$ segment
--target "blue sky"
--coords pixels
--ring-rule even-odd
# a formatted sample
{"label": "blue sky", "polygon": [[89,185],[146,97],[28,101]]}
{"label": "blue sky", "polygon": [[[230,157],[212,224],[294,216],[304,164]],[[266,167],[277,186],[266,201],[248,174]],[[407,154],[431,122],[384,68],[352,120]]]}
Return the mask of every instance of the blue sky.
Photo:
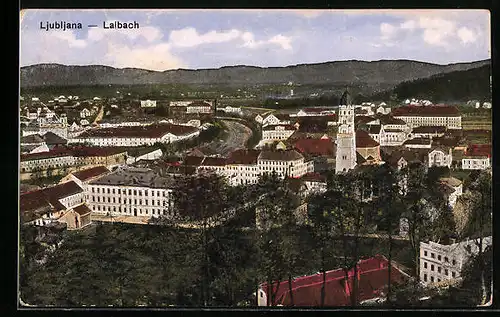
{"label": "blue sky", "polygon": [[[490,16],[487,10],[103,10],[31,10],[22,11],[20,66],[42,63],[57,63],[69,65],[88,65],[93,64],[161,70],[184,68],[196,69],[238,65],[272,67],[340,60],[351,60],[410,59],[442,64],[490,59]],[[40,22],[44,24],[48,21],[82,22],[83,30],[53,30],[47,31],[40,29]],[[141,26],[136,30],[103,30],[102,23],[116,20],[124,22],[137,21]],[[98,24],[99,28],[88,29],[87,24]]]}

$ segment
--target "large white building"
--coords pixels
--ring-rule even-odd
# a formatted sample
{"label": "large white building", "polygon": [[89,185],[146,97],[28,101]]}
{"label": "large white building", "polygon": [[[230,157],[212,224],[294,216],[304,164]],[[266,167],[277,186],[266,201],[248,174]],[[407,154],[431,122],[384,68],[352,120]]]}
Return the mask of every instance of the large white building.
{"label": "large white building", "polygon": [[461,116],[457,108],[452,106],[405,106],[394,109],[391,114],[396,118],[404,120],[411,128],[421,126],[444,126],[450,129],[461,129]]}
{"label": "large white building", "polygon": [[92,212],[104,214],[134,216],[159,217],[160,215],[169,216],[174,216],[172,192],[175,181],[171,178],[163,177],[158,175],[151,169],[143,168],[123,167],[110,174],[104,176],[89,183],[85,194],[87,202]]}
{"label": "large white building", "polygon": [[258,157],[257,163],[260,173],[266,173],[270,174],[275,171],[279,177],[290,177],[297,178],[314,171],[314,161],[305,161],[304,156],[295,150],[263,150]]}
{"label": "large white building", "polygon": [[241,149],[232,152],[226,162],[225,168],[223,174],[227,176],[229,184],[233,186],[237,185],[250,184],[256,184],[258,180],[260,173],[258,165],[258,158],[260,154],[260,150],[246,149]]}
{"label": "large white building", "polygon": [[481,170],[489,168],[491,165],[491,145],[488,144],[484,145],[471,145],[467,150],[462,159],[462,169],[469,170]]}
{"label": "large white building", "polygon": [[94,129],[83,132],[76,137],[67,141],[70,143],[89,143],[96,146],[133,146],[152,145],[156,143],[170,143],[192,138],[198,136],[200,132],[196,127],[167,124],[154,124],[156,125],[123,127],[117,128],[110,128]]}
{"label": "large white building", "polygon": [[156,106],[156,100],[151,100],[147,99],[149,100],[142,100],[140,101],[141,105],[141,108],[155,108]]}
{"label": "large white building", "polygon": [[446,198],[448,202],[448,205],[452,208],[454,207],[459,196],[462,195],[463,191],[463,186],[462,182],[458,179],[453,177],[448,177],[450,178],[442,178],[439,180],[441,188],[442,191]]}
{"label": "large white building", "polygon": [[262,140],[267,141],[281,140],[285,140],[289,138],[296,130],[295,126],[287,124],[278,124],[276,125],[268,125],[262,128]]}
{"label": "large white building", "polygon": [[[465,265],[472,255],[477,254],[479,250],[479,239],[445,245],[430,241],[428,243],[424,242],[420,242],[420,272],[419,276],[420,282],[427,286],[432,284],[460,278],[462,270]],[[492,243],[492,236],[483,238],[482,245],[483,250]]]}

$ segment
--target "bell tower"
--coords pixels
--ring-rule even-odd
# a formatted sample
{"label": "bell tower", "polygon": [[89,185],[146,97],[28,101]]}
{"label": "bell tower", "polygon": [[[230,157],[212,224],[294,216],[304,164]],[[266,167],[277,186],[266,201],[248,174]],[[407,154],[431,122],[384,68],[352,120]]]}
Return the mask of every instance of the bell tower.
{"label": "bell tower", "polygon": [[351,103],[348,91],[346,89],[341,98],[338,113],[338,129],[336,143],[336,173],[342,173],[354,168],[356,165],[356,150],[354,116],[355,118],[354,107]]}

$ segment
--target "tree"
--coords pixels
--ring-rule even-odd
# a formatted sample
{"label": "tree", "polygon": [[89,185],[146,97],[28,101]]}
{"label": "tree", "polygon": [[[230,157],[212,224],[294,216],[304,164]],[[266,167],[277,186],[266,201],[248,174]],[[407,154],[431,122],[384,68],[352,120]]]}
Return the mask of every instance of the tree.
{"label": "tree", "polygon": [[486,281],[486,263],[483,255],[484,249],[484,237],[491,235],[492,227],[492,198],[491,175],[488,171],[483,171],[475,181],[471,184],[470,189],[474,194],[474,198],[470,212],[469,220],[464,231],[464,236],[471,237],[478,237],[476,244],[478,248],[478,253],[477,257],[478,261],[478,267],[481,273],[481,291],[482,297],[481,304],[484,304],[488,298],[488,289]]}
{"label": "tree", "polygon": [[415,267],[415,275],[418,275],[420,271],[419,266],[420,242],[428,235],[427,229],[430,218],[425,209],[424,199],[425,177],[425,167],[419,163],[410,164],[401,171],[404,182],[403,200],[406,206],[405,211],[408,221],[409,230],[408,231],[408,235],[413,255],[413,260]]}

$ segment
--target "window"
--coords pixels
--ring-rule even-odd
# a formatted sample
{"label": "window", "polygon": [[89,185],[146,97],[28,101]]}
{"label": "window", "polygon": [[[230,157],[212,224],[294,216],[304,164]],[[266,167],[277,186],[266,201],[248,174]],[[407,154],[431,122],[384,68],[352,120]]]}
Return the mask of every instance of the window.
{"label": "window", "polygon": [[444,261],[447,262],[449,262],[448,257],[444,257]]}
{"label": "window", "polygon": [[432,275],[430,278],[431,282],[434,282],[434,277]]}
{"label": "window", "polygon": [[438,260],[441,261],[441,255],[438,255]]}
{"label": "window", "polygon": [[94,187],[92,187],[92,193],[96,192],[94,191]]}
{"label": "window", "polygon": [[454,258],[452,261],[453,266],[454,265],[456,265],[456,260]]}
{"label": "window", "polygon": [[453,270],[452,272],[452,276],[453,278],[457,275],[456,274]]}
{"label": "window", "polygon": [[427,262],[424,262],[424,268],[427,268]]}
{"label": "window", "polygon": [[433,253],[431,253],[431,258],[435,258],[435,254]]}
{"label": "window", "polygon": [[434,271],[434,266],[435,265],[431,264],[431,271]]}
{"label": "window", "polygon": [[132,191],[134,192],[134,195],[137,195],[137,190]]}
{"label": "window", "polygon": [[145,194],[145,196],[148,196],[148,191],[146,189]]}
{"label": "window", "polygon": [[444,271],[446,276],[450,275],[448,273],[448,269],[444,269],[446,270]]}
{"label": "window", "polygon": [[441,279],[440,278],[436,279],[439,281],[437,282],[441,282]]}
{"label": "window", "polygon": [[436,268],[438,269],[438,273],[441,273],[441,267]]}
{"label": "window", "polygon": [[427,251],[424,251],[424,256],[427,256]]}
{"label": "window", "polygon": [[107,192],[109,195],[110,193],[110,189],[108,187]]}

